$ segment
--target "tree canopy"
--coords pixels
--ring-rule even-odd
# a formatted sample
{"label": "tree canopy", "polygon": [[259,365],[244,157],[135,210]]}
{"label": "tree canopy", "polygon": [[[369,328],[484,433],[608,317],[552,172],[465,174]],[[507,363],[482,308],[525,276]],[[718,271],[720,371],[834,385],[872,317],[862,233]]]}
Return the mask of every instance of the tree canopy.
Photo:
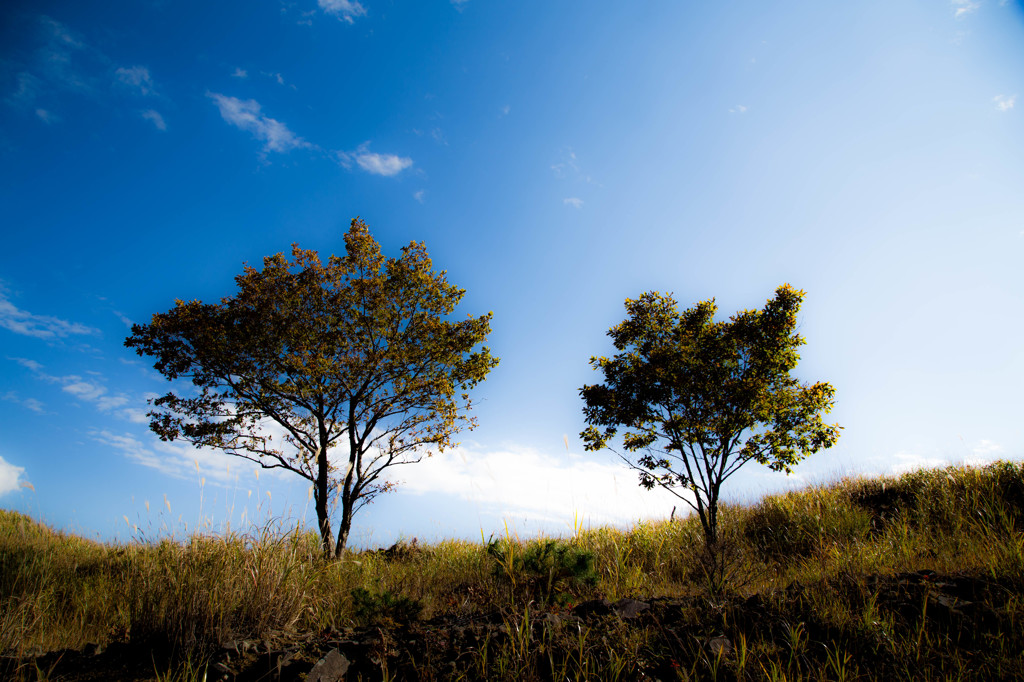
{"label": "tree canopy", "polygon": [[[339,556],[346,544],[354,513],[393,485],[381,476],[388,467],[417,462],[426,454],[455,445],[453,438],[462,427],[474,427],[469,392],[499,363],[486,346],[475,350],[490,331],[491,313],[457,321],[448,319],[465,291],[448,283],[445,271],[435,272],[423,243],[411,242],[397,258],[385,258],[365,224],[357,217],[344,237],[346,253],[322,262],[316,252],[293,245],[291,261],[282,252],[264,259],[262,270],[246,265],[236,280],[239,292],[216,303],[178,301],[169,312],[154,314],[150,324],[134,325],[125,345],[155,359],[155,368],[169,380],[190,379],[195,389],[168,393],[152,401],[150,428],[164,440],[181,439],[254,461],[264,468],[283,468],[311,481],[324,554]],[[330,507],[341,507],[337,542],[333,541]]]}
{"label": "tree canopy", "polygon": [[805,342],[796,332],[797,314],[804,293],[786,284],[779,287],[762,310],[741,310],[727,321],[714,321],[717,306],[712,298],[680,313],[672,296],[653,292],[626,301],[627,319],[608,331],[618,353],[611,357],[592,357],[591,366],[604,374],[604,383],[584,386],[581,390],[587,427],[581,434],[587,450],[604,449],[623,426],[622,448],[639,456],[618,455],[639,474],[641,485],[650,490],[657,486],[672,492],[698,513],[708,547],[714,547],[718,539],[718,504],[722,483],[747,462],[754,461],[787,474],[800,459],[836,443],[841,426],[825,424],[821,416],[831,410],[835,391],[829,383],[802,384],[790,374],[799,359],[797,348]]}

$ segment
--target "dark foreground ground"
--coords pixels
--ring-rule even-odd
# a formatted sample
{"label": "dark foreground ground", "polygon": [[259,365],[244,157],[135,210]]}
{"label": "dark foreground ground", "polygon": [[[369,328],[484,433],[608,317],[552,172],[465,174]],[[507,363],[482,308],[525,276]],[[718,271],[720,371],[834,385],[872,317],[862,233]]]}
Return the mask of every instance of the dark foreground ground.
{"label": "dark foreground ground", "polygon": [[797,581],[783,590],[746,597],[592,600],[574,605],[421,620],[399,620],[386,615],[362,627],[278,637],[271,641],[227,641],[206,660],[169,672],[172,653],[155,641],[147,645],[119,643],[53,652],[22,660],[4,657],[0,671],[5,679],[90,681],[111,680],[181,680],[282,681],[514,679],[557,680],[667,680],[690,679],[865,680],[922,679],[1024,680],[1024,642],[1018,641],[1020,590],[982,576],[944,575],[926,570],[895,575],[832,579],[827,585],[836,601],[862,605],[864,621],[838,629],[821,610],[821,600]]}

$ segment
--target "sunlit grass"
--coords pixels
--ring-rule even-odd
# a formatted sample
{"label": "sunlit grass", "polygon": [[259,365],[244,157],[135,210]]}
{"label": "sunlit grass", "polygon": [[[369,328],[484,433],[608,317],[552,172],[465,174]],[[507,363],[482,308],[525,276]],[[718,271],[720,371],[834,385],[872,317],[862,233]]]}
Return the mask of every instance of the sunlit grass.
{"label": "sunlit grass", "polygon": [[[400,544],[388,552],[349,552],[338,562],[323,561],[316,533],[272,523],[248,533],[198,534],[186,538],[107,545],[51,530],[20,514],[0,510],[0,653],[26,660],[47,651],[122,642],[161,651],[170,668],[154,674],[178,680],[174,669],[198,671],[224,643],[244,640],[285,641],[300,634],[373,625],[383,632],[400,622],[499,614],[504,627],[465,642],[453,670],[466,679],[637,679],[653,670],[680,679],[867,679],[885,673],[903,679],[979,679],[1020,668],[1024,635],[1024,466],[999,462],[983,468],[956,467],[914,472],[896,478],[852,479],[767,498],[752,506],[725,508],[722,532],[730,559],[728,593],[709,594],[700,569],[701,529],[694,519],[641,523],[628,530],[575,528],[566,539],[504,537],[491,544],[450,540],[431,545]],[[893,577],[922,571],[983,581],[999,599],[971,612],[999,622],[980,629],[969,643],[938,619],[936,602],[925,577],[896,595]],[[542,611],[569,614],[574,605],[597,598],[626,599],[679,601],[671,629],[633,625],[616,617],[597,622],[542,617]],[[430,672],[438,662],[420,660],[413,669]],[[665,632],[687,632],[674,640]],[[25,667],[28,680],[40,675]]]}

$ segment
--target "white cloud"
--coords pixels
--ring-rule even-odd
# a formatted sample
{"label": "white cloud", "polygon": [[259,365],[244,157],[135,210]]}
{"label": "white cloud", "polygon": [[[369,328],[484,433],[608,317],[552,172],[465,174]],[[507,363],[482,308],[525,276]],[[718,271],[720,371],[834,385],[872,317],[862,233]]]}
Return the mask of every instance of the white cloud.
{"label": "white cloud", "polygon": [[[123,455],[143,465],[175,478],[184,479],[199,476],[219,484],[237,482],[239,473],[244,470],[261,472],[257,464],[212,448],[197,448],[184,441],[166,442],[149,433],[143,440],[130,433],[118,434],[106,429],[90,431],[89,436],[95,441],[118,451]],[[278,469],[262,470],[263,475],[277,481],[293,481],[298,478],[294,473]]]}
{"label": "white cloud", "polygon": [[581,209],[584,204],[583,200],[577,197],[570,197],[562,200],[565,205],[570,205],[577,209]]}
{"label": "white cloud", "polygon": [[236,68],[234,72],[230,75],[233,77],[243,79],[247,78],[248,74],[246,70],[240,68]]}
{"label": "white cloud", "polygon": [[511,109],[510,105],[506,105],[502,107],[501,112],[503,116],[507,116],[510,113]]}
{"label": "white cloud", "polygon": [[729,109],[729,113],[737,113],[744,114],[748,109],[748,107],[744,105],[737,105],[734,107]]}
{"label": "white cloud", "polygon": [[0,496],[2,496],[15,491],[22,487],[29,487],[26,483],[19,480],[21,476],[24,472],[24,468],[15,466],[0,457]]}
{"label": "white cloud", "polygon": [[131,434],[118,435],[106,430],[92,432],[90,435],[95,441],[119,451],[124,455],[144,465],[158,470],[166,474],[180,478],[184,478],[192,461],[183,461],[179,458],[163,459]]}
{"label": "white cloud", "polygon": [[97,401],[97,408],[101,411],[106,411],[123,406],[129,402],[129,397],[124,394],[119,394],[115,396],[101,396]]}
{"label": "white cloud", "polygon": [[[62,390],[79,400],[91,403],[101,412],[107,412],[123,406],[129,403],[131,399],[127,394],[121,393],[114,395],[110,395],[106,387],[97,382],[85,380],[79,375],[54,376],[41,375],[41,378],[53,383],[63,384]],[[131,408],[117,412],[118,416],[135,422]]]}
{"label": "white cloud", "polygon": [[456,496],[481,506],[488,513],[498,517],[522,518],[534,522],[546,522],[556,528],[571,527],[575,517],[597,525],[630,523],[640,518],[666,518],[674,506],[684,513],[685,503],[664,490],[647,491],[639,486],[637,474],[624,465],[599,454],[573,455],[542,453],[534,449],[518,447],[489,452],[477,452],[461,447],[425,458],[413,468],[396,467],[389,470],[391,480],[399,482],[400,490],[418,494],[441,493]]}
{"label": "white cloud", "polygon": [[123,84],[138,90],[141,95],[148,95],[155,94],[152,78],[147,68],[142,66],[135,66],[128,68],[118,68],[115,73],[119,81]]}
{"label": "white cloud", "polygon": [[997,109],[1002,112],[1006,112],[1014,108],[1016,97],[1016,95],[1006,96],[1000,94],[993,98]]}
{"label": "white cloud", "polygon": [[951,0],[951,5],[955,8],[954,15],[957,19],[974,12],[980,8],[980,2],[973,0]]}
{"label": "white cloud", "polygon": [[47,124],[51,124],[59,121],[60,119],[55,115],[51,112],[45,109],[41,108],[37,108],[35,111],[36,116],[42,121]]}
{"label": "white cloud", "polygon": [[76,376],[63,377],[63,379],[68,382],[61,389],[77,398],[90,402],[97,401],[106,393],[106,389],[100,385],[81,380],[81,378]]}
{"label": "white cloud", "polygon": [[0,285],[0,327],[4,328],[15,333],[41,339],[50,339],[72,335],[89,335],[99,333],[96,329],[77,323],[69,322],[55,317],[36,315],[20,309],[8,300],[5,290]]}
{"label": "white cloud", "polygon": [[461,12],[463,10],[463,6],[469,2],[469,0],[450,0],[451,4],[457,9]]}
{"label": "white cloud", "polygon": [[120,411],[119,415],[131,423],[140,424],[149,424],[150,419],[147,415],[147,411],[139,408],[126,408]]}
{"label": "white cloud", "polygon": [[158,130],[162,131],[166,131],[167,127],[162,115],[158,112],[152,109],[149,109],[142,112],[141,113],[142,118],[151,121]]}
{"label": "white cloud", "polygon": [[412,159],[408,157],[403,157],[393,154],[382,154],[368,151],[368,143],[364,143],[354,153],[337,152],[336,156],[340,164],[347,168],[351,167],[353,162],[367,172],[387,177],[395,176],[405,169],[413,165]]}
{"label": "white cloud", "polygon": [[984,439],[971,449],[971,454],[965,460],[965,464],[976,466],[988,464],[1000,459],[1004,452],[1004,448],[995,442]]}
{"label": "white cloud", "polygon": [[878,473],[882,475],[897,475],[921,469],[928,469],[946,466],[950,464],[949,458],[923,455],[914,452],[900,451],[887,458],[886,469]]}
{"label": "white cloud", "polygon": [[319,7],[327,13],[335,15],[340,20],[350,23],[354,23],[354,17],[366,16],[366,10],[358,1],[350,0],[318,0]]}
{"label": "white cloud", "polygon": [[107,430],[100,430],[89,433],[93,440],[119,451],[129,458],[165,474],[179,478],[187,478],[196,471],[197,464],[214,479],[227,480],[226,471],[229,456],[212,450],[199,449],[180,443],[165,443],[154,437],[149,438],[150,442],[146,444],[131,434],[116,434]]}
{"label": "white cloud", "polygon": [[244,100],[215,93],[207,93],[207,96],[214,100],[220,111],[222,118],[227,122],[242,130],[249,132],[256,138],[264,143],[264,151],[287,152],[297,148],[311,147],[311,145],[290,131],[285,124],[263,115],[259,103],[254,100]]}
{"label": "white cloud", "polygon": [[413,195],[414,199],[420,203],[424,203],[425,194],[425,190],[421,190],[416,191]]}
{"label": "white cloud", "polygon": [[388,177],[396,175],[406,168],[412,165],[411,158],[398,156],[393,154],[383,154],[372,152],[364,152],[356,155],[356,161],[360,167],[372,174],[376,174]]}
{"label": "white cloud", "polygon": [[899,451],[889,456],[872,458],[862,476],[881,476],[898,475],[917,470],[940,468],[959,463],[971,466],[979,466],[991,463],[1001,458],[1005,452],[1003,447],[992,441],[984,439],[969,449],[969,454],[962,458],[945,455],[925,454],[909,451]]}

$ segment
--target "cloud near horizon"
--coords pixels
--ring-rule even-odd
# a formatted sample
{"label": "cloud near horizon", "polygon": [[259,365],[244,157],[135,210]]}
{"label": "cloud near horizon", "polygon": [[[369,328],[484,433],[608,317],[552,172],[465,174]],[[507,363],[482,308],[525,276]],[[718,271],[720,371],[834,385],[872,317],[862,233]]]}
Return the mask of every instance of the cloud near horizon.
{"label": "cloud near horizon", "polygon": [[25,471],[23,467],[19,467],[9,463],[2,457],[0,457],[0,497],[24,487],[28,487],[24,482],[20,480],[22,475]]}
{"label": "cloud near horizon", "polygon": [[554,530],[571,528],[575,519],[596,525],[633,523],[640,519],[661,519],[669,516],[674,506],[679,514],[686,515],[690,509],[684,501],[663,490],[647,491],[639,486],[637,474],[621,463],[603,455],[549,454],[527,447],[511,446],[502,450],[482,452],[460,447],[425,458],[411,470],[406,466],[389,469],[389,479],[399,483],[399,491],[415,494],[440,493],[461,498],[478,506],[482,513],[498,518],[522,519],[547,525]]}
{"label": "cloud near horizon", "polygon": [[289,130],[285,124],[262,114],[260,103],[254,100],[244,100],[216,93],[207,92],[207,96],[215,102],[224,120],[239,129],[250,133],[264,144],[263,152],[271,151],[285,153],[297,148],[307,148],[313,146]]}

